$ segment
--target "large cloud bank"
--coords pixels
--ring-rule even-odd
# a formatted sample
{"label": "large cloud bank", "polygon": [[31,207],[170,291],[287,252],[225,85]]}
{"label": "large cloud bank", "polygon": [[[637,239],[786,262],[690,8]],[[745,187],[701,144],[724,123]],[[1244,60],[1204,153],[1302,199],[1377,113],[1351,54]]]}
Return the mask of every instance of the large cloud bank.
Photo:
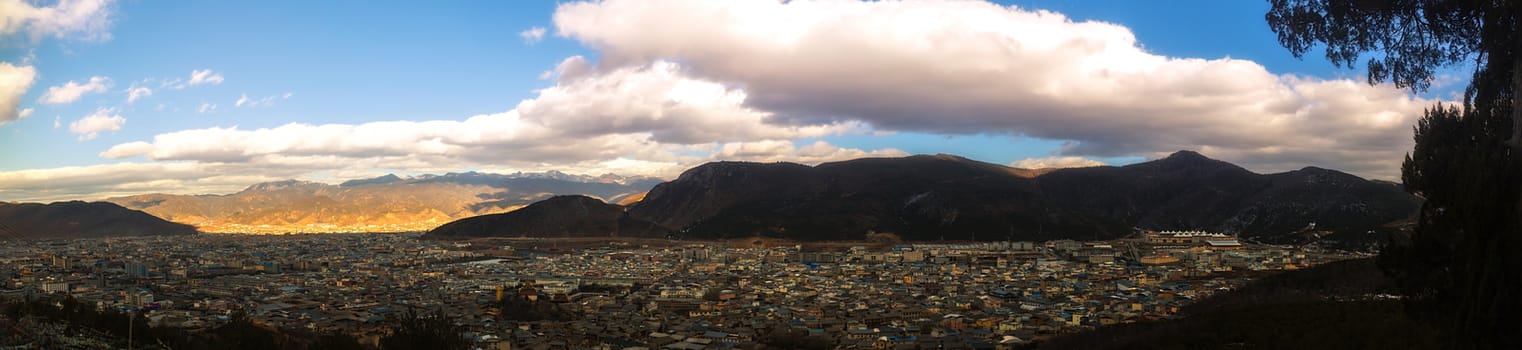
{"label": "large cloud bank", "polygon": [[[1228,58],[1212,59],[1167,57],[1146,52],[1126,27],[1102,22],[1077,22],[1056,13],[970,1],[794,1],[611,0],[562,5],[554,18],[560,33],[602,52],[601,67],[620,67],[657,59],[677,59],[701,78],[745,86],[751,107],[774,112],[776,121],[802,125],[840,121],[860,121],[876,129],[951,134],[999,133],[1069,141],[1061,156],[1155,156],[1182,149],[1196,150],[1266,172],[1313,164],[1339,168],[1367,176],[1395,179],[1401,155],[1410,148],[1410,127],[1422,109],[1432,104],[1389,86],[1370,86],[1361,82],[1274,74],[1255,62]],[[671,14],[683,14],[681,21],[671,20]]]}
{"label": "large cloud bank", "polygon": [[[861,131],[859,123],[844,122],[809,125],[777,125],[764,121],[772,114],[744,106],[747,96],[743,91],[720,84],[688,78],[676,64],[661,61],[586,75],[560,77],[556,85],[539,91],[537,98],[521,101],[516,108],[501,113],[473,116],[463,120],[381,121],[358,124],[288,124],[271,128],[246,129],[227,127],[185,130],[159,134],[151,140],[117,144],[99,154],[106,158],[144,158],[153,162],[7,172],[0,173],[0,198],[11,197],[47,199],[113,195],[149,191],[184,193],[229,192],[247,185],[250,180],[266,181],[324,173],[340,178],[370,176],[379,171],[447,172],[468,168],[508,171],[556,170],[595,174],[606,172],[635,175],[671,176],[692,165],[714,160],[791,161],[813,163],[871,156],[899,156],[905,153],[893,149],[869,150],[842,148],[820,141],[795,146],[793,140]],[[80,128],[83,139],[109,127]],[[111,176],[88,177],[93,171],[112,172]]]}
{"label": "large cloud bank", "polygon": [[[100,166],[0,172],[0,198],[49,198],[157,191],[202,193],[234,190],[250,182],[323,174],[339,178],[375,175],[380,169],[425,172],[455,171],[463,168],[635,174],[670,176],[689,166],[713,159],[816,162],[904,153],[893,149],[865,150],[839,147],[816,139],[840,134],[910,132],[950,135],[994,134],[1064,141],[1051,156],[1013,164],[1034,167],[1088,166],[1091,158],[1121,156],[1156,157],[1186,148],[1265,172],[1317,165],[1382,179],[1397,179],[1400,158],[1410,147],[1410,129],[1421,109],[1434,103],[1391,87],[1271,72],[1255,62],[1228,58],[1169,57],[1147,52],[1127,27],[1111,23],[1076,21],[1057,13],[971,1],[608,0],[561,4],[554,15],[553,36],[575,41],[597,52],[596,61],[580,56],[569,57],[544,75],[554,84],[503,112],[454,120],[382,121],[354,124],[290,124],[269,128],[245,129],[233,126],[165,132],[147,140],[113,145],[100,156],[127,162]],[[199,71],[191,83],[219,83],[221,76]]]}

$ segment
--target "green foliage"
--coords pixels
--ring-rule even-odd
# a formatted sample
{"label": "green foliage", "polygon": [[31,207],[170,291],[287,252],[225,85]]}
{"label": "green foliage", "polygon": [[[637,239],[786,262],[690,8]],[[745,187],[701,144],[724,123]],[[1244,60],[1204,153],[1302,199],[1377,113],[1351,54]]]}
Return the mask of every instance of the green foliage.
{"label": "green foliage", "polygon": [[1039,345],[1043,349],[1217,349],[1221,348],[1262,349],[1412,349],[1436,348],[1439,343],[1438,332],[1430,325],[1408,317],[1400,301],[1362,299],[1367,295],[1391,292],[1396,288],[1371,260],[1354,260],[1328,264],[1304,270],[1286,272],[1260,279],[1235,291],[1217,295],[1187,306],[1181,313],[1182,317],[1167,320],[1107,326],[1088,332],[1059,337]]}
{"label": "green foliage", "polygon": [[1403,178],[1408,190],[1428,199],[1421,210],[1417,230],[1408,239],[1396,240],[1382,253],[1381,262],[1396,278],[1411,302],[1408,310],[1421,319],[1445,325],[1447,348],[1522,348],[1522,266],[1522,203],[1522,100],[1516,99],[1522,84],[1521,34],[1522,1],[1419,0],[1391,1],[1321,0],[1271,0],[1273,7],[1265,17],[1283,45],[1298,57],[1317,45],[1325,45],[1327,58],[1339,66],[1349,66],[1364,53],[1375,55],[1368,62],[1369,82],[1393,81],[1397,86],[1425,89],[1436,68],[1474,59],[1475,71],[1462,108],[1438,106],[1427,111],[1416,128],[1416,146],[1403,165]]}
{"label": "green foliage", "polygon": [[720,301],[721,292],[721,288],[708,288],[702,296],[701,295],[702,300],[713,302]]}
{"label": "green foliage", "polygon": [[830,349],[835,347],[830,338],[819,336],[809,336],[806,331],[784,327],[778,327],[758,337],[757,341],[766,346],[767,349]]}
{"label": "green foliage", "polygon": [[358,342],[355,338],[346,334],[336,333],[327,333],[318,335],[316,340],[307,348],[311,350],[365,350],[365,347]]}
{"label": "green foliage", "polygon": [[1253,281],[1236,292],[1220,294],[1184,306],[1180,312],[1184,316],[1207,313],[1225,309],[1252,307],[1268,304],[1317,302],[1328,298],[1359,299],[1371,295],[1400,293],[1395,284],[1371,259],[1359,259],[1328,263],[1310,268],[1271,275]]}
{"label": "green foliage", "polygon": [[1486,27],[1482,21],[1484,13],[1470,7],[1484,2],[1438,0],[1390,1],[1310,0],[1270,0],[1272,6],[1265,19],[1278,36],[1279,42],[1297,57],[1301,57],[1315,46],[1324,45],[1326,59],[1341,67],[1351,67],[1366,53],[1377,53],[1365,62],[1370,83],[1389,81],[1399,86],[1423,90],[1429,86],[1436,68],[1465,62],[1482,49],[1479,34]]}
{"label": "green foliage", "polygon": [[1073,336],[1058,338],[1039,347],[1043,349],[1218,349],[1222,348],[1261,349],[1426,349],[1438,347],[1436,332],[1422,323],[1407,318],[1400,303],[1396,301],[1338,301],[1322,300],[1284,304],[1261,304],[1164,321],[1117,325]]}
{"label": "green foliage", "polygon": [[30,302],[9,304],[4,306],[6,317],[13,319],[19,319],[23,317],[36,317],[68,324],[73,327],[90,328],[110,333],[124,340],[128,338],[129,332],[135,332],[135,346],[145,346],[161,341],[177,341],[178,331],[173,329],[157,328],[150,328],[143,317],[132,318],[129,331],[129,315],[112,311],[99,312],[91,305],[87,305],[70,297],[56,300],[41,300]]}
{"label": "green foliage", "polygon": [[216,335],[218,340],[222,345],[217,348],[243,350],[279,349],[274,333],[255,324],[244,314],[240,312],[232,315],[230,322],[211,332]]}
{"label": "green foliage", "polygon": [[579,292],[590,293],[603,293],[611,295],[622,295],[630,292],[631,288],[626,286],[607,285],[599,284],[583,284],[578,287]]}
{"label": "green foliage", "polygon": [[448,319],[441,316],[423,316],[409,312],[401,315],[397,320],[397,324],[390,334],[380,340],[380,349],[385,350],[419,349],[442,350],[462,350],[470,348],[471,342],[463,336],[464,328],[454,324]]}
{"label": "green foliage", "polygon": [[[71,298],[0,305],[0,310],[9,319],[19,319],[23,317],[36,317],[65,323],[72,327],[89,328],[109,333],[125,342],[131,332],[134,348],[157,348],[162,346],[177,349],[364,349],[350,336],[339,334],[328,334],[317,337],[310,346],[304,346],[308,339],[286,337],[276,331],[259,326],[240,313],[234,315],[229,323],[201,333],[188,333],[176,328],[166,327],[149,327],[146,317],[110,311],[98,311],[91,305],[79,302]],[[128,319],[132,319],[130,331]]]}
{"label": "green foliage", "polygon": [[4,315],[7,319],[14,320],[19,320],[22,314],[21,305],[17,304],[6,304],[4,305],[0,305],[0,315]]}
{"label": "green foliage", "polygon": [[[1366,69],[1369,83],[1391,82],[1400,87],[1421,91],[1429,87],[1437,68],[1472,62],[1476,69],[1466,92],[1465,109],[1477,112],[1479,117],[1493,121],[1490,126],[1496,134],[1518,137],[1509,124],[1522,123],[1522,114],[1512,114],[1516,101],[1512,98],[1522,82],[1514,73],[1518,69],[1517,50],[1522,47],[1522,36],[1518,32],[1522,3],[1514,1],[1424,0],[1388,1],[1350,0],[1269,0],[1272,6],[1265,18],[1281,44],[1299,58],[1318,45],[1324,47],[1326,58],[1339,67],[1351,67],[1367,53]],[[1509,114],[1513,122],[1504,121]]]}
{"label": "green foliage", "polygon": [[543,299],[531,301],[516,295],[508,295],[495,305],[500,309],[499,319],[510,321],[530,322],[539,321],[563,321],[572,319],[573,315],[554,303]]}
{"label": "green foliage", "polygon": [[1514,250],[1521,246],[1515,209],[1522,181],[1515,156],[1507,142],[1506,129],[1495,126],[1506,121],[1484,110],[1436,107],[1427,111],[1415,129],[1416,146],[1403,165],[1403,178],[1408,190],[1428,199],[1420,213],[1417,231],[1408,240],[1391,243],[1380,261],[1396,276],[1410,300],[1410,310],[1418,317],[1447,325],[1451,348],[1469,348],[1502,345],[1506,348],[1522,347],[1522,318],[1513,311],[1522,309],[1522,260],[1515,257]]}

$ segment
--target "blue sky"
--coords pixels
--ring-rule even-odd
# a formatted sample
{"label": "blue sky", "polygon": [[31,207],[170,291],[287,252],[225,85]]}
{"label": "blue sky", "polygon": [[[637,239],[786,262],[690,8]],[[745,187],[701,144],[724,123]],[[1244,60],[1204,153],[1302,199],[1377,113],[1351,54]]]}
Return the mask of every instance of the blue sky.
{"label": "blue sky", "polygon": [[[998,164],[1049,165],[1126,164],[1189,148],[1266,173],[1317,165],[1390,180],[1409,141],[1409,126],[1419,108],[1453,95],[1463,82],[1449,78],[1422,96],[1362,84],[1362,70],[1333,68],[1315,51],[1300,61],[1278,45],[1262,18],[1268,4],[1255,1],[1176,1],[1165,6],[1131,1],[1014,1],[992,6],[980,3],[860,4],[848,1],[740,4],[765,14],[746,21],[708,22],[714,2],[665,1],[556,4],[549,1],[447,2],[111,2],[73,18],[32,14],[98,0],[74,0],[37,6],[0,0],[21,27],[0,29],[0,62],[36,71],[0,132],[0,200],[89,199],[140,192],[221,193],[262,181],[292,177],[332,182],[393,172],[408,174],[465,170],[611,172],[668,177],[691,165],[717,159],[816,162],[867,156],[949,153]],[[1065,69],[1095,73],[1118,84],[1101,93],[1063,85],[1096,76],[1066,78],[1051,72]],[[50,88],[89,83],[94,76],[105,87],[57,104],[45,102]],[[908,44],[916,35],[940,35],[970,56]],[[1036,49],[1045,38],[1068,36],[1099,46]],[[1195,117],[1219,102],[1233,108],[1266,99],[1265,107]],[[1097,56],[1093,63],[1071,68],[1042,55]],[[828,64],[837,55],[858,55],[861,68]],[[952,72],[967,67],[989,67],[987,78]],[[107,125],[70,127],[94,113]],[[424,130],[481,132],[469,137],[446,137]],[[1065,20],[1027,16],[1037,9],[1059,13]],[[131,88],[147,88],[152,93],[128,103]],[[1168,80],[1163,91],[1149,89],[1145,79]],[[1112,34],[1118,27],[1134,36],[1134,45]],[[790,19],[813,16],[826,19],[799,24]],[[861,47],[859,52],[832,52],[829,48]],[[188,84],[198,70],[208,82]],[[542,27],[542,39],[523,35]],[[1234,82],[1242,69],[1255,75]],[[971,19],[991,12],[1007,17]]]}
{"label": "blue sky", "polygon": [[[354,3],[273,2],[254,4],[214,2],[131,2],[117,3],[111,41],[91,42],[45,40],[35,45],[6,45],[3,58],[13,62],[34,52],[41,73],[28,97],[33,103],[46,87],[102,76],[111,77],[115,86],[110,92],[86,96],[78,102],[59,106],[37,106],[34,116],[9,127],[4,149],[46,144],[63,148],[42,152],[6,152],[0,166],[4,170],[103,163],[96,154],[117,143],[142,140],[164,131],[220,126],[271,127],[290,122],[347,123],[382,120],[458,118],[508,109],[545,83],[536,77],[564,57],[583,51],[570,41],[554,40],[526,46],[516,33],[532,26],[546,26],[553,2],[485,2],[441,8],[438,4],[399,4],[391,8],[373,8]],[[129,120],[122,130],[85,142],[58,142],[73,138],[66,129],[51,129],[54,115],[63,117],[65,124],[102,106],[122,108]],[[226,78],[223,84],[168,91],[152,84],[156,94],[126,108],[124,89],[139,80],[185,78],[195,69],[210,69]],[[233,104],[244,94],[257,99],[289,92],[293,95],[269,107],[237,109]],[[217,104],[216,112],[198,113],[202,103]],[[160,103],[168,110],[155,110]]]}

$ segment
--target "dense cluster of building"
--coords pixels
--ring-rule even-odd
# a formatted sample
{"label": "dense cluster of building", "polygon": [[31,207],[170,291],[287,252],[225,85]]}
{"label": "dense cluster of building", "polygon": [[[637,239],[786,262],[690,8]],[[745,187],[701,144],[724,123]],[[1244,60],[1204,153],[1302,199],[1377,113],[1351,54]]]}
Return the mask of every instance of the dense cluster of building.
{"label": "dense cluster of building", "polygon": [[[0,298],[16,300],[66,294],[104,310],[146,310],[151,324],[199,330],[217,326],[237,311],[270,328],[345,332],[371,344],[390,331],[390,323],[406,312],[445,316],[462,326],[481,348],[713,349],[746,346],[783,337],[841,348],[1000,348],[1107,324],[1171,317],[1183,304],[1244,283],[1243,271],[1299,268],[1347,256],[1295,247],[1244,246],[1226,235],[1191,232],[1150,232],[1138,239],[1102,242],[1065,241],[835,246],[733,247],[723,243],[631,244],[617,239],[595,248],[550,253],[529,241],[492,245],[422,241],[415,235],[313,235],[279,236],[200,235],[193,237],[135,238],[16,243],[0,247]],[[525,317],[506,305],[548,305],[555,317]]]}

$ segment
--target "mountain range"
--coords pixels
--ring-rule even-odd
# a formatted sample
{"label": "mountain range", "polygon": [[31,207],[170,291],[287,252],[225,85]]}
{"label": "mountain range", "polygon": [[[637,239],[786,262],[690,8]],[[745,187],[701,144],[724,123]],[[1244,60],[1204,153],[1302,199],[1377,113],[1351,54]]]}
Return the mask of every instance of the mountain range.
{"label": "mountain range", "polygon": [[473,172],[418,176],[405,178],[392,174],[374,178],[348,181],[337,185],[294,180],[255,184],[239,192],[222,195],[186,195],[150,194],[111,198],[105,201],[146,212],[171,221],[192,225],[205,232],[248,233],[321,232],[395,232],[428,230],[453,220],[480,215],[510,211],[539,200],[562,194],[584,194],[615,202],[643,192],[660,181],[653,178],[610,175],[596,176],[573,175],[553,171],[544,173],[493,174]]}
{"label": "mountain range", "polygon": [[524,237],[555,238],[596,236],[659,237],[669,235],[670,231],[648,222],[634,219],[625,214],[625,207],[582,195],[565,195],[550,198],[511,212],[479,216],[458,220],[441,226],[424,235],[428,238],[445,239],[483,237]]}
{"label": "mountain range", "polygon": [[140,211],[128,209],[111,203],[71,201],[47,204],[29,203],[0,203],[0,241],[11,240],[97,238],[131,236],[180,235],[196,234],[193,226],[170,222]]}
{"label": "mountain range", "polygon": [[[640,201],[624,206],[601,203],[596,215],[575,215],[553,209],[561,207],[590,208],[592,203],[549,203],[539,210],[478,218],[442,226],[425,236],[447,238],[511,235],[566,235],[574,232],[537,230],[551,228],[582,228],[585,236],[656,235],[703,239],[763,236],[805,240],[853,240],[872,232],[894,233],[907,240],[992,240],[1111,239],[1129,235],[1140,229],[1230,232],[1251,240],[1272,243],[1291,243],[1322,239],[1369,244],[1411,217],[1421,202],[1396,184],[1369,180],[1333,170],[1311,167],[1282,173],[1260,174],[1192,152],[1182,151],[1164,158],[1132,165],[1058,169],[1019,169],[947,155],[922,155],[897,158],[867,158],[809,166],[789,163],[713,162],[690,169],[674,180],[654,186]],[[621,207],[622,215],[610,214]]]}

